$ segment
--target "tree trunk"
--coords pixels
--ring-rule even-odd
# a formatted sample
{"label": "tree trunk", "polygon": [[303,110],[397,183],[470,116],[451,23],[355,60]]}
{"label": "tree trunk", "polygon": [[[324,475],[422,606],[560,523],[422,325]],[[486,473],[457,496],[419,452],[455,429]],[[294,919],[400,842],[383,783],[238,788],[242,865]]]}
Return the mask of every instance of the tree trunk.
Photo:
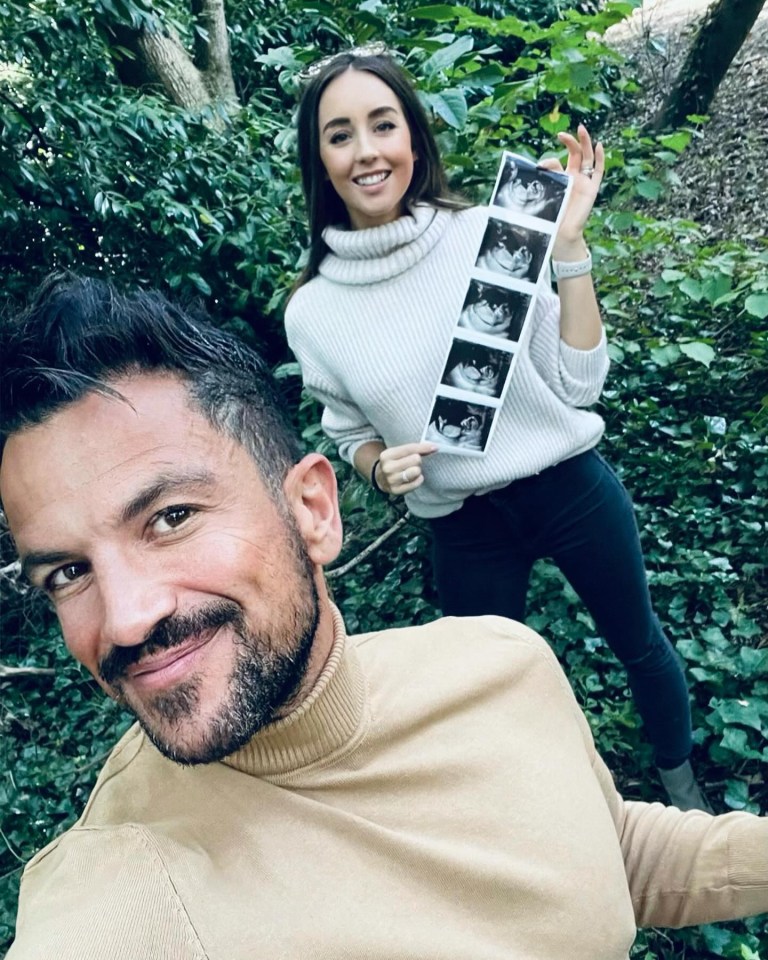
{"label": "tree trunk", "polygon": [[131,52],[132,58],[115,55],[115,68],[122,83],[131,86],[142,86],[148,83],[158,83],[171,101],[181,107],[194,110],[221,105],[230,110],[238,104],[232,72],[223,0],[192,0],[192,8],[202,32],[195,39],[195,60],[190,56],[175,31],[163,24],[159,17],[148,18],[139,27],[102,18],[100,25],[111,37],[115,45]]}
{"label": "tree trunk", "polygon": [[237,103],[238,99],[232,74],[228,33],[223,0],[192,0],[192,9],[198,28],[195,45],[195,64],[202,71],[211,94],[215,99],[226,102]]}
{"label": "tree trunk", "polygon": [[661,130],[682,125],[688,115],[706,113],[726,72],[748,35],[764,4],[764,0],[717,0],[706,13],[695,35],[685,61],[672,88],[658,112],[649,123],[650,129]]}

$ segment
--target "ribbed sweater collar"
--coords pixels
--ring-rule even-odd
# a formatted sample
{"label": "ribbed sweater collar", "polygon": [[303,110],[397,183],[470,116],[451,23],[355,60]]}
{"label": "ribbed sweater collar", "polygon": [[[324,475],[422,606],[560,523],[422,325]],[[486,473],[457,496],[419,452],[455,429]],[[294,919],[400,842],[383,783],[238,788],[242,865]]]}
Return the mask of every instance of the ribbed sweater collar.
{"label": "ribbed sweater collar", "polygon": [[443,235],[450,221],[451,212],[419,203],[411,208],[411,213],[387,224],[362,230],[351,230],[338,227],[327,227],[322,234],[331,252],[326,255],[319,267],[319,274],[336,283],[355,285],[367,284],[389,279],[403,273],[426,256]]}
{"label": "ribbed sweater collar", "polygon": [[264,778],[277,778],[351,748],[356,744],[365,732],[367,718],[364,677],[354,649],[347,643],[345,627],[339,611],[333,606],[334,641],[331,652],[315,685],[307,698],[291,713],[260,731],[247,745],[223,761],[241,772]]}

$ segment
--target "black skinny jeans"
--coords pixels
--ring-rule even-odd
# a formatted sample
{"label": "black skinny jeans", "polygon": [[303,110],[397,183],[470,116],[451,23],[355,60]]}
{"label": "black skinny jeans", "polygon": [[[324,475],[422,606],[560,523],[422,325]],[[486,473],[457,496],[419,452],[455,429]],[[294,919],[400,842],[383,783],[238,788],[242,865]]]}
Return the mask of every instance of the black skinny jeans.
{"label": "black skinny jeans", "polygon": [[525,478],[486,495],[469,497],[458,512],[431,521],[437,584],[443,614],[459,616],[493,614],[523,621],[531,566],[538,558],[549,557],[556,563],[581,598],[609,646],[627,670],[629,684],[660,767],[673,767],[687,759],[691,751],[691,718],[687,687],[681,664],[652,609],[637,526],[630,497],[610,466],[592,449],[529,478]]}

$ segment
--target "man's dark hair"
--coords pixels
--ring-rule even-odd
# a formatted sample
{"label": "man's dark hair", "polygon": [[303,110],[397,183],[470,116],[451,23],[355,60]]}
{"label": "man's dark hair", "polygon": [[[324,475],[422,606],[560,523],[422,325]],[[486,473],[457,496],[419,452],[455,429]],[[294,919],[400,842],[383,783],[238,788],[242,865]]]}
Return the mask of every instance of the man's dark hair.
{"label": "man's dark hair", "polygon": [[95,391],[117,397],[113,384],[116,378],[143,373],[169,373],[187,385],[191,402],[216,430],[238,441],[253,458],[271,495],[279,501],[286,472],[303,456],[297,434],[283,413],[283,405],[271,374],[259,355],[236,337],[217,328],[191,311],[173,303],[157,291],[120,292],[109,282],[67,274],[51,274],[38,289],[29,307],[18,316],[5,318],[0,331],[2,374],[0,381],[0,453],[9,435],[41,423],[64,407]]}

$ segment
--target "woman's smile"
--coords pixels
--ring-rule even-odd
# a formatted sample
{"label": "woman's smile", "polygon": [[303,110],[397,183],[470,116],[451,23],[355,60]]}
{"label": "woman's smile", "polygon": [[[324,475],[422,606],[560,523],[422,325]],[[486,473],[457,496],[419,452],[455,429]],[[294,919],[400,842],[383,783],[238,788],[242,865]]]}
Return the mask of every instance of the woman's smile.
{"label": "woman's smile", "polygon": [[347,70],[328,84],[320,99],[318,111],[318,125],[320,132],[320,157],[329,180],[345,207],[353,230],[382,225],[398,219],[405,211],[405,199],[413,177],[414,161],[410,131],[399,99],[389,86],[376,76],[364,71]]}

